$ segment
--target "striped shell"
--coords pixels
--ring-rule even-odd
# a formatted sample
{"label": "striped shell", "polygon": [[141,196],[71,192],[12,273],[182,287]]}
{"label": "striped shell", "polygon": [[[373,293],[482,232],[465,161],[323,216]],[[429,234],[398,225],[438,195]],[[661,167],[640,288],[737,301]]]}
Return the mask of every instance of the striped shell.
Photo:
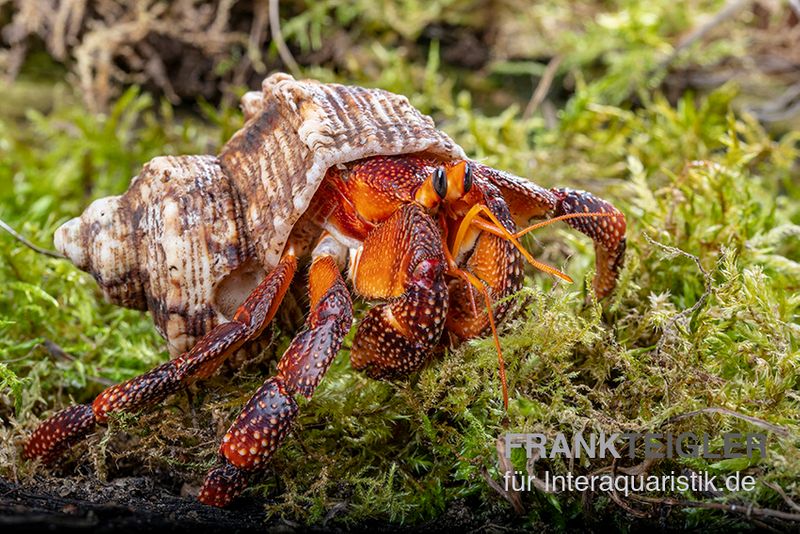
{"label": "striped shell", "polygon": [[278,261],[289,236],[331,166],[373,156],[425,152],[445,159],[464,158],[463,150],[435,127],[431,118],[420,113],[404,97],[381,90],[297,80],[281,72],[265,79],[261,92],[249,92],[241,99],[247,123],[225,144],[219,156],[160,156],[148,162],[123,195],[95,200],[80,217],[68,221],[55,232],[55,246],[78,267],[92,274],[111,303],[150,312],[160,333],[166,338],[173,356],[189,349],[202,334],[229,318],[250,291]]}

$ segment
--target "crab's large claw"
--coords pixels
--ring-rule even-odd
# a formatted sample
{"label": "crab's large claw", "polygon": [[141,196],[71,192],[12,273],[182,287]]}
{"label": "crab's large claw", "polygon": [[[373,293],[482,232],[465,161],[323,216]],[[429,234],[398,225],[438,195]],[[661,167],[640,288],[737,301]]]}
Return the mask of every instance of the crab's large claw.
{"label": "crab's large claw", "polygon": [[[610,203],[588,192],[562,188],[547,190],[519,177],[481,165],[476,164],[476,174],[499,188],[515,222],[521,228],[525,228],[532,219],[545,218],[567,215],[585,215],[566,219],[569,225],[588,236],[594,241],[596,258],[596,273],[593,281],[596,297],[602,298],[610,294],[616,286],[618,276],[623,264],[626,242],[626,217]],[[612,214],[611,215],[591,217],[591,214]]]}

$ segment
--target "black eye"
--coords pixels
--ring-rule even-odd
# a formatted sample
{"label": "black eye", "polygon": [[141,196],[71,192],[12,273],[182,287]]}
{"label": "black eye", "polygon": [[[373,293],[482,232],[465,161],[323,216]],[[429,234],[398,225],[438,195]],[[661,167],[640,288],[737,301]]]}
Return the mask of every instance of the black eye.
{"label": "black eye", "polygon": [[468,163],[466,163],[465,168],[464,180],[463,185],[463,192],[465,193],[469,192],[473,184],[472,169],[471,165]]}
{"label": "black eye", "polygon": [[438,168],[434,171],[433,180],[433,187],[436,192],[441,199],[445,198],[447,191],[447,181],[445,173],[442,168]]}

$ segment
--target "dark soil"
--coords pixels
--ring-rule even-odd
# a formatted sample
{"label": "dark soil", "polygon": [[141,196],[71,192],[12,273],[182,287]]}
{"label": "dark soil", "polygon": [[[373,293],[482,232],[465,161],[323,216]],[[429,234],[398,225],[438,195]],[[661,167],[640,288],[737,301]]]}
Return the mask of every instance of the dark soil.
{"label": "dark soil", "polygon": [[[45,530],[53,532],[89,531],[101,533],[137,531],[141,533],[168,530],[174,532],[224,530],[230,533],[263,532],[266,526],[266,515],[263,507],[255,499],[241,498],[232,507],[224,510],[203,505],[191,498],[177,496],[155,485],[151,479],[143,477],[120,478],[107,483],[77,477],[61,479],[38,479],[31,485],[22,486],[0,478],[0,529],[7,533],[9,528],[16,532],[28,532]],[[281,522],[272,520],[271,527],[279,527]],[[287,528],[292,529],[292,525],[286,524]]]}
{"label": "dark soil", "polygon": [[[37,477],[32,484],[19,485],[0,477],[0,532],[85,532],[108,533],[134,532],[143,533],[167,531],[174,532],[190,532],[223,531],[227,534],[257,532],[292,532],[296,531],[329,532],[343,532],[349,530],[341,525],[329,524],[327,520],[318,525],[302,525],[276,517],[268,517],[261,498],[247,496],[237,499],[230,508],[220,509],[200,504],[194,497],[180,497],[147,477],[123,477],[104,483],[94,479],[76,476],[67,478]],[[503,531],[513,530],[513,524],[519,519],[510,514],[489,518],[476,515],[464,502],[458,501],[451,504],[441,516],[429,522],[413,526],[371,521],[354,529],[375,532],[437,532],[450,530],[473,531],[497,528]]]}

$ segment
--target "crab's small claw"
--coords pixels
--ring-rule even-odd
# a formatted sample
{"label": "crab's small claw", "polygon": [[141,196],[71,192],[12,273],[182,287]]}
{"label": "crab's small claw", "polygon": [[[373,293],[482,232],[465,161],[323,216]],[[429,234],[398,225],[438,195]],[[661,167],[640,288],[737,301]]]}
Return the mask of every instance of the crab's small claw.
{"label": "crab's small claw", "polygon": [[72,445],[93,431],[97,422],[91,405],[75,405],[59,412],[37,427],[26,444],[23,452],[25,459],[40,459],[46,464],[51,464],[57,459]]}
{"label": "crab's small claw", "polygon": [[444,276],[446,263],[441,247],[441,236],[433,220],[417,205],[408,205],[397,212],[369,235],[364,243],[362,252],[355,266],[354,287],[358,293],[368,298],[388,301],[371,309],[361,321],[354,339],[351,354],[351,363],[354,369],[364,371],[370,378],[397,378],[410,374],[426,362],[441,338],[448,305],[446,280]]}
{"label": "crab's small claw", "polygon": [[[465,263],[464,268],[484,283],[492,302],[502,301],[492,311],[495,321],[501,322],[513,303],[504,299],[521,289],[523,281],[522,258],[518,249],[505,238],[483,232],[479,235]],[[480,298],[480,292],[472,285],[459,278],[455,278],[449,282],[450,310],[447,317],[447,329],[462,339],[469,339],[490,332],[490,325],[488,309],[475,314],[470,302]],[[515,226],[504,199],[487,187],[484,195],[486,204],[485,208],[508,232],[514,232]],[[457,250],[453,253],[458,255],[462,250]]]}

